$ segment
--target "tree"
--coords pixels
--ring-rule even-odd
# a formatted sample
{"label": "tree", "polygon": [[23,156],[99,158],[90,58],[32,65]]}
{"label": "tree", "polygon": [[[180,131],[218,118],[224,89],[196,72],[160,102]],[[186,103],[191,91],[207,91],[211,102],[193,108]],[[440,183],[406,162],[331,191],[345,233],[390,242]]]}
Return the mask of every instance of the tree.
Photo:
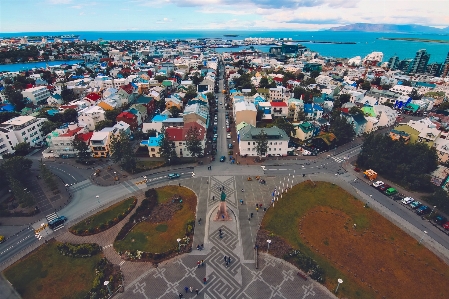
{"label": "tree", "polygon": [[134,154],[133,148],[128,135],[122,131],[121,131],[119,135],[112,135],[110,145],[111,158],[115,163],[119,163],[126,170],[132,172],[136,169],[136,160]]}
{"label": "tree", "polygon": [[61,126],[61,123],[55,123],[51,121],[48,120],[44,122],[43,121],[41,129],[43,134],[43,135],[47,135],[56,129],[60,126]]}
{"label": "tree", "polygon": [[256,117],[256,121],[261,121],[264,114],[264,110],[260,109],[261,108],[258,108],[256,114],[257,112]]}
{"label": "tree", "polygon": [[204,77],[202,76],[198,76],[196,73],[195,75],[191,77],[192,83],[196,86],[198,86],[204,79]]}
{"label": "tree", "polygon": [[[351,96],[352,95],[346,94],[342,94],[339,96],[339,100],[340,104],[338,108],[341,108],[342,106],[343,105],[349,102],[350,102]],[[335,105],[334,106],[335,108]]]}
{"label": "tree", "polygon": [[159,145],[159,152],[160,156],[164,158],[166,162],[174,161],[177,157],[176,151],[175,150],[174,143],[169,140],[164,127],[163,127],[160,134]]}
{"label": "tree", "polygon": [[262,77],[259,82],[259,87],[262,88],[269,88],[270,84],[268,78],[266,77]]}
{"label": "tree", "polygon": [[363,90],[367,90],[367,91],[371,89],[371,83],[369,81],[365,80],[361,85],[361,87]]}
{"label": "tree", "polygon": [[73,122],[77,122],[78,114],[78,112],[74,109],[66,109],[63,113],[63,118],[64,122],[69,122],[67,123]]}
{"label": "tree", "polygon": [[411,99],[416,101],[421,100],[422,97],[414,87],[409,95],[411,98]]}
{"label": "tree", "polygon": [[176,118],[180,115],[178,114],[182,111],[176,106],[172,106],[172,108],[171,106],[169,110],[171,114],[171,116],[174,118]]}
{"label": "tree", "polygon": [[72,89],[68,89],[66,85],[63,85],[62,88],[61,93],[61,97],[64,104],[66,104],[72,101],[76,100],[76,96],[73,91]]}
{"label": "tree", "polygon": [[381,78],[379,77],[375,77],[371,82],[371,84],[379,86],[380,84],[381,86]]}
{"label": "tree", "polygon": [[295,131],[294,127],[289,121],[282,117],[277,117],[279,118],[276,118],[273,124],[283,131],[288,135],[286,136],[292,136],[292,135]]}
{"label": "tree", "polygon": [[8,86],[5,91],[6,94],[10,103],[14,106],[16,111],[19,111],[26,107],[27,102],[24,98],[21,92],[18,91]]}
{"label": "tree", "polygon": [[389,84],[385,84],[381,85],[382,90],[389,90],[392,86]]}
{"label": "tree", "polygon": [[314,79],[320,75],[320,72],[315,70],[316,71],[312,71],[310,74],[310,77]]}
{"label": "tree", "polygon": [[20,114],[16,112],[0,112],[0,123],[6,122],[7,121],[15,117],[20,116]]}
{"label": "tree", "polygon": [[97,123],[96,123],[95,127],[95,131],[99,131],[106,127],[111,127],[116,123],[113,121],[109,120],[105,119],[105,120],[100,121]]}
{"label": "tree", "polygon": [[26,156],[30,151],[30,144],[27,142],[20,142],[22,143],[18,143],[14,148],[15,150],[15,154],[18,156]]}
{"label": "tree", "polygon": [[330,132],[334,133],[334,134],[337,138],[337,143],[340,145],[344,144],[352,140],[355,135],[355,132],[353,126],[349,123],[347,122],[346,118],[345,118],[340,115],[339,115],[330,121]]}
{"label": "tree", "polygon": [[186,147],[192,157],[196,157],[200,156],[203,152],[203,149],[201,144],[200,133],[198,129],[198,128],[191,126],[187,132],[186,141]]}
{"label": "tree", "polygon": [[[186,92],[184,97],[184,101],[185,103],[194,98],[197,96],[197,92],[195,87],[193,86],[189,86],[187,91]],[[165,106],[165,103],[164,104]]]}
{"label": "tree", "polygon": [[268,140],[267,135],[263,129],[262,129],[258,135],[254,136],[254,139],[256,139],[256,151],[259,158],[260,159],[261,157],[266,155],[268,148]]}
{"label": "tree", "polygon": [[115,122],[116,122],[116,119],[119,114],[120,114],[120,110],[116,109],[112,109],[114,110],[109,110],[105,111],[105,119]]}
{"label": "tree", "polygon": [[306,117],[304,111],[300,109],[301,110],[298,110],[296,117],[297,121],[305,121]]}
{"label": "tree", "polygon": [[28,179],[29,171],[32,165],[32,161],[28,159],[21,156],[15,156],[8,159],[0,166],[1,170],[5,173],[7,177],[10,177],[16,179],[20,181],[25,181]]}
{"label": "tree", "polygon": [[162,83],[164,80],[169,79],[164,75],[158,75],[153,78],[155,79],[160,83]]}
{"label": "tree", "polygon": [[90,152],[89,146],[77,135],[73,138],[72,145],[77,152],[77,155],[80,160],[88,159],[90,156],[91,155]]}

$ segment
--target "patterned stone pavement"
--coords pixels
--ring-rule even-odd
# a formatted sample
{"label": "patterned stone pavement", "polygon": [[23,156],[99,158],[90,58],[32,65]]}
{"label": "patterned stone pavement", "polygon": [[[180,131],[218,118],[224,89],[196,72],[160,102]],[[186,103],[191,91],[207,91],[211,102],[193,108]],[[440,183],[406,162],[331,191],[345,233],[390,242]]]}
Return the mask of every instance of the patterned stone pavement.
{"label": "patterned stone pavement", "polygon": [[[262,185],[256,182],[247,182],[246,177],[238,176],[215,176],[208,178],[199,178],[184,182],[184,185],[193,189],[199,197],[199,202],[197,212],[197,219],[202,218],[202,224],[196,226],[193,247],[199,244],[204,244],[204,250],[200,251],[196,250],[160,264],[158,268],[151,268],[133,281],[127,281],[124,293],[119,294],[118,298],[178,298],[179,293],[183,294],[184,298],[224,298],[228,299],[237,298],[336,298],[326,288],[310,279],[305,281],[297,275],[298,270],[290,264],[264,253],[259,252],[258,261],[258,270],[255,263],[254,243],[258,227],[263,216],[263,211],[256,212],[255,203],[270,205],[270,193],[276,183],[272,180],[267,179],[267,185]],[[229,213],[232,219],[228,221],[213,221],[218,208],[221,191],[223,187],[226,195],[226,200]],[[230,257],[231,261],[227,267],[224,256]],[[185,292],[184,287],[192,287],[193,292]],[[196,262],[204,260],[204,265],[199,267]],[[244,199],[244,204],[240,205],[240,199]],[[255,214],[253,218],[249,216],[251,212]],[[220,228],[222,232],[222,238],[219,233]],[[200,292],[196,296],[196,288]],[[207,280],[204,285],[203,278]]]}

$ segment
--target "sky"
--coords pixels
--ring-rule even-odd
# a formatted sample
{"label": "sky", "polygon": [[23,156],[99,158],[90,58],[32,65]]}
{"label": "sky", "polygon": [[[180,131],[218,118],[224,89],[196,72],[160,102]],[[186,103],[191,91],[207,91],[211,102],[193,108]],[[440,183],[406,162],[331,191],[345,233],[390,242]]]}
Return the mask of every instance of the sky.
{"label": "sky", "polygon": [[449,26],[449,0],[277,0],[0,0],[0,32],[31,32],[98,31],[207,30],[319,30],[354,23],[396,24],[415,24],[439,27]]}

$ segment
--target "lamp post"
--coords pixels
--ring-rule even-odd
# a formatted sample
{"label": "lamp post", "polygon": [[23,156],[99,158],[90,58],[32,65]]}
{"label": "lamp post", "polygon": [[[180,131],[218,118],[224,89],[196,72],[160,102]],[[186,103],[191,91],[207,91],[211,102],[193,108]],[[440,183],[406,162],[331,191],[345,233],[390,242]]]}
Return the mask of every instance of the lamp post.
{"label": "lamp post", "polygon": [[96,197],[98,201],[98,203],[100,203],[99,199],[99,195],[96,195]]}
{"label": "lamp post", "polygon": [[337,287],[336,288],[335,293],[337,293],[338,289],[340,284],[343,283],[343,280],[339,278],[337,281],[338,281]]}
{"label": "lamp post", "polygon": [[429,218],[430,218],[433,212],[436,207],[437,206],[433,206],[433,208],[430,214],[429,213]]}
{"label": "lamp post", "polygon": [[267,240],[268,246],[267,253],[268,253],[270,245],[272,241],[271,240]]}
{"label": "lamp post", "polygon": [[424,231],[422,236],[420,240],[419,239],[419,243],[420,245],[424,237],[427,233],[427,231]]}
{"label": "lamp post", "polygon": [[178,252],[180,252],[180,243],[181,239],[179,238],[177,239],[178,245]]}

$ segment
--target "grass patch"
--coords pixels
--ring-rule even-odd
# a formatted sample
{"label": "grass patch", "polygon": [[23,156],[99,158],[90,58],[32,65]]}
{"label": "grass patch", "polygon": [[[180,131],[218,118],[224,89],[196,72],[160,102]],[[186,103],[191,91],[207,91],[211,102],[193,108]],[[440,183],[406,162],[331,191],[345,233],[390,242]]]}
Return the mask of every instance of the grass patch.
{"label": "grass patch", "polygon": [[152,253],[162,253],[177,247],[177,243],[176,239],[184,237],[186,233],[186,225],[195,218],[195,214],[197,199],[194,192],[184,187],[174,186],[165,186],[156,189],[158,197],[159,204],[165,203],[175,195],[181,195],[183,200],[181,209],[175,212],[171,219],[162,223],[155,223],[144,221],[137,224],[128,234],[123,240],[114,242],[114,248],[121,252],[137,250]]}
{"label": "grass patch", "polygon": [[26,257],[12,265],[4,271],[4,275],[8,279],[19,294],[25,299],[40,298],[38,299],[69,298],[84,298],[92,288],[92,283],[95,277],[95,267],[102,257],[99,254],[92,257],[84,258],[74,258],[61,255],[58,250],[56,241],[51,241],[47,244],[43,245]]}
{"label": "grass patch", "polygon": [[162,161],[148,161],[144,160],[146,161],[136,161],[136,167],[137,169],[148,170],[160,167],[166,162]]}
{"label": "grass patch", "polygon": [[136,201],[136,197],[130,197],[103,210],[71,227],[70,230],[73,233],[77,235],[83,235],[97,233],[103,231],[119,222],[122,219],[134,208]]}
{"label": "grass patch", "polygon": [[339,187],[329,183],[317,182],[315,188],[309,181],[296,186],[283,196],[283,200],[278,202],[275,208],[267,211],[262,223],[262,228],[284,239],[288,244],[317,261],[325,273],[325,286],[330,290],[334,291],[339,277],[345,282],[339,287],[339,297],[356,298],[413,298],[416,294],[416,281],[423,285],[433,285],[426,290],[426,298],[449,298],[449,267],[431,252],[393,224],[371,209],[363,208],[364,204]]}

